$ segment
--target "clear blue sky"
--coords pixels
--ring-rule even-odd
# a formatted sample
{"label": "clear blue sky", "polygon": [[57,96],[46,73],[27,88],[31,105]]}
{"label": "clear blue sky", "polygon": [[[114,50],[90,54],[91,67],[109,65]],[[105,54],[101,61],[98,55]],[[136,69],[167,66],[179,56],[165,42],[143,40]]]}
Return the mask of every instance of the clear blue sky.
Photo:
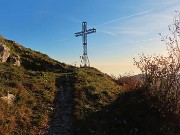
{"label": "clear blue sky", "polygon": [[82,41],[81,37],[74,37],[75,32],[81,31],[81,25],[82,21],[87,21],[89,29],[95,27],[98,31],[94,34],[88,35],[88,55],[92,66],[96,67],[107,73],[116,75],[131,71],[132,70],[137,74],[137,70],[133,65],[133,57],[138,58],[138,54],[144,52],[145,54],[160,53],[165,53],[165,45],[160,40],[158,33],[165,35],[169,34],[167,26],[172,23],[173,16],[176,15],[174,11],[180,9],[180,0],[85,0],[10,0],[0,0],[0,11],[1,15],[0,24],[0,33],[6,38],[16,41],[24,46],[47,54],[51,57],[62,62],[69,64],[76,62],[79,66],[79,56],[82,55]]}

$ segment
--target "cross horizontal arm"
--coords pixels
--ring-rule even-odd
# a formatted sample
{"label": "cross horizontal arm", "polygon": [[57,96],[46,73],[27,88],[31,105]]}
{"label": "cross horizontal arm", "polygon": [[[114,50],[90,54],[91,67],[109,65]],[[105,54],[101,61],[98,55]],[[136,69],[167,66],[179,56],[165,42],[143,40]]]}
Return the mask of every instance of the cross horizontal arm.
{"label": "cross horizontal arm", "polygon": [[75,35],[76,37],[81,36],[85,35],[83,34],[89,34],[97,32],[96,31],[96,29],[94,28],[92,29],[90,29],[88,30],[75,33]]}
{"label": "cross horizontal arm", "polygon": [[97,32],[96,31],[96,29],[95,28],[87,30],[87,32],[85,33],[89,34]]}
{"label": "cross horizontal arm", "polygon": [[84,32],[79,32],[75,33],[75,35],[76,37],[84,35]]}

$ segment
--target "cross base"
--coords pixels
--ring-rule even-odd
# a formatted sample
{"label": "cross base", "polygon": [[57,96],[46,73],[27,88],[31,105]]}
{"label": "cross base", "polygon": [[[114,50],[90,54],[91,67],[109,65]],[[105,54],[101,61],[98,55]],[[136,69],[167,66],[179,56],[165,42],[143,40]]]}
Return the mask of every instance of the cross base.
{"label": "cross base", "polygon": [[80,67],[90,67],[90,63],[87,55],[84,54],[83,56],[80,56],[82,66],[81,64]]}

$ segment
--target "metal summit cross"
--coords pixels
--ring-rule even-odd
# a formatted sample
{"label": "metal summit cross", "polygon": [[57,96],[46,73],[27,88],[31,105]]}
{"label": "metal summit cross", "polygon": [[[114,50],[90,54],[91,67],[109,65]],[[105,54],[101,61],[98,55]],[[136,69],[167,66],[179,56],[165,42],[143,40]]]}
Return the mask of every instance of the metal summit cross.
{"label": "metal summit cross", "polygon": [[83,55],[81,56],[80,57],[82,65],[79,66],[81,67],[90,67],[90,64],[87,53],[87,34],[95,33],[96,31],[96,29],[94,28],[87,30],[87,22],[82,22],[82,31],[80,32],[75,33],[76,38],[77,37],[82,36],[83,48]]}

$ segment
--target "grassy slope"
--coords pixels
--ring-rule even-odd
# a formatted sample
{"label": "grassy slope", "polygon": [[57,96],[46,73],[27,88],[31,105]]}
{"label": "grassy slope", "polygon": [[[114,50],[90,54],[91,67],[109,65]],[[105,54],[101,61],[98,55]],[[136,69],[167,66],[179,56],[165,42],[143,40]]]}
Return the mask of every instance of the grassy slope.
{"label": "grassy slope", "polygon": [[[128,87],[125,85],[119,86],[108,76],[93,68],[90,69],[82,68],[77,70],[73,77],[75,77],[74,82],[74,118],[73,131],[75,135],[111,135],[109,134],[116,135],[156,135],[156,134],[160,135],[171,134],[178,135],[178,127],[175,129],[167,129],[171,132],[166,132],[166,129],[171,127],[171,122],[167,122],[160,113],[158,109],[154,104],[156,100],[146,95],[145,90],[141,89],[137,90],[125,91],[120,89],[125,89],[122,87]],[[132,81],[131,83],[126,85],[134,85]],[[128,86],[129,88],[133,86]],[[165,127],[165,122],[167,124]]]}
{"label": "grassy slope", "polygon": [[96,69],[92,68],[81,68],[76,71],[74,75],[74,89],[75,87],[74,94],[74,125],[73,129],[76,134],[88,134],[90,129],[90,125],[92,119],[87,119],[90,115],[99,111],[105,106],[110,105],[117,97],[119,93],[121,93],[119,86],[113,81],[112,82],[112,78],[107,75],[102,73]]}
{"label": "grassy slope", "polygon": [[[162,131],[160,115],[157,109],[151,106],[153,105],[146,95],[141,90],[137,91],[133,91],[121,92],[123,88],[116,84],[111,77],[93,68],[81,68],[69,75],[73,77],[72,85],[74,88],[73,98],[74,108],[74,114],[73,133],[79,135],[103,135],[101,134],[108,135],[110,134],[115,135],[123,134],[121,135],[140,135],[163,134],[167,133]],[[11,56],[20,56],[22,61],[22,66],[18,68],[7,63],[0,63],[0,96],[3,96],[8,90],[15,95],[16,95],[17,99],[13,106],[9,106],[1,100],[0,107],[0,134],[43,134],[46,128],[48,120],[53,108],[57,90],[56,84],[58,78],[66,72],[67,65],[56,61],[48,57],[47,55],[39,53],[23,47],[12,41],[0,38],[0,41],[7,45],[11,50]]]}
{"label": "grassy slope", "polygon": [[0,42],[2,42],[6,45],[11,49],[11,56],[15,56],[19,55],[21,59],[21,67],[17,67],[9,64],[10,63],[0,63],[0,97],[5,95],[7,91],[15,95],[18,98],[12,106],[7,104],[1,100],[0,109],[0,134],[34,134],[41,133],[41,134],[45,131],[48,121],[48,117],[52,111],[54,104],[54,99],[57,89],[56,84],[56,80],[62,73],[66,71],[66,65],[62,63],[56,61],[50,58],[46,55],[23,47],[23,46],[19,45],[13,41],[7,40],[1,37]]}

